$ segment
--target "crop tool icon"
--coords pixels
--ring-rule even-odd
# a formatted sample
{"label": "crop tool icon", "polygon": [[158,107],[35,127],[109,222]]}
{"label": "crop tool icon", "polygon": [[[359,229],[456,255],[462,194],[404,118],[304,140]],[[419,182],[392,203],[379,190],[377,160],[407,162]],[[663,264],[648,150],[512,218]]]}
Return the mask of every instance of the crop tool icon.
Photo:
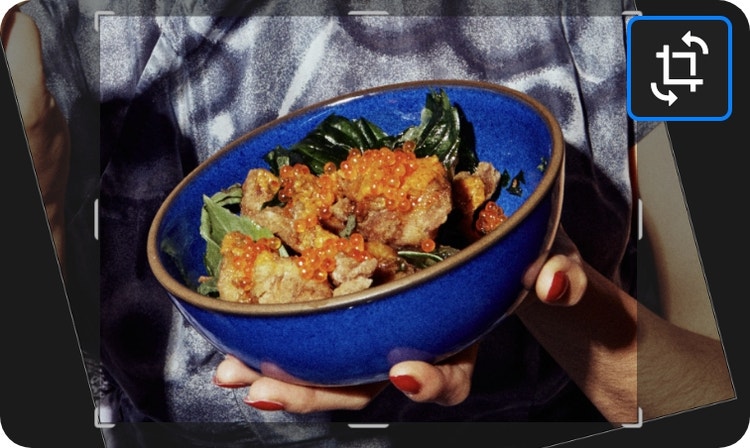
{"label": "crop tool icon", "polygon": [[[704,80],[696,77],[697,71],[697,53],[693,51],[674,51],[670,53],[670,45],[664,45],[662,51],[656,52],[656,57],[663,60],[663,76],[662,83],[664,86],[675,85],[690,85],[690,92],[696,92],[697,86],[703,84]],[[689,62],[689,78],[671,78],[670,70],[671,58],[682,59],[687,59]],[[699,37],[693,36],[689,30],[681,39],[689,47],[695,42],[700,48],[701,54],[706,55],[709,53],[709,48],[705,41]],[[663,101],[667,101],[670,107],[679,97],[670,89],[666,95],[660,91],[656,82],[651,82],[651,88],[652,92],[656,98]]]}
{"label": "crop tool icon", "polygon": [[710,121],[725,120],[731,112],[731,22],[723,16],[639,16],[631,18],[628,25],[628,113],[636,120]]}

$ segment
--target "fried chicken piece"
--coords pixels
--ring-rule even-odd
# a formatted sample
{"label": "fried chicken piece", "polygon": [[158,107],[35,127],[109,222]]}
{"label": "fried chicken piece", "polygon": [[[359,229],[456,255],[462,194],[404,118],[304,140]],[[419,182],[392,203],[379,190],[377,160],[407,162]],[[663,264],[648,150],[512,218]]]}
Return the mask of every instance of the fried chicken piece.
{"label": "fried chicken piece", "polygon": [[[298,294],[297,300],[308,300],[309,296],[324,297],[352,293],[369,287],[372,283],[371,277],[379,263],[364,250],[364,240],[360,235],[351,242],[341,238],[324,227],[322,221],[328,226],[343,229],[353,207],[348,199],[339,197],[336,176],[315,176],[303,165],[282,168],[279,179],[269,171],[261,169],[250,170],[243,184],[243,199],[241,203],[241,213],[279,237],[289,247],[301,256],[286,259],[276,256],[266,261],[269,255],[260,256],[252,272],[254,288],[250,293],[257,303],[275,303],[288,300],[290,294]],[[311,278],[328,286],[327,292],[311,286],[307,280]],[[268,205],[274,197],[280,201],[280,205]],[[235,291],[229,291],[230,297],[238,296]],[[269,291],[259,290],[261,286]],[[227,289],[225,281],[222,286]]]}
{"label": "fried chicken piece", "polygon": [[296,259],[292,257],[281,257],[278,253],[279,241],[275,238],[255,241],[250,237],[239,232],[230,232],[223,238],[221,250],[222,257],[217,282],[220,298],[227,301],[250,303],[288,303],[322,299],[332,296],[332,289],[327,282],[304,277]]}
{"label": "fried chicken piece", "polygon": [[452,207],[451,198],[451,187],[447,172],[436,156],[418,158],[411,152],[382,148],[351,155],[340,167],[339,174],[342,194],[354,203],[358,230],[370,241],[379,241],[397,248],[417,247],[426,239],[435,237],[440,226],[445,222]]}
{"label": "fried chicken piece", "polygon": [[489,163],[480,161],[473,173],[466,171],[459,172],[454,177],[452,183],[452,196],[455,212],[458,217],[458,225],[462,233],[470,239],[476,239],[482,236],[474,227],[474,217],[477,210],[494,195],[502,174]]}
{"label": "fried chicken piece", "polygon": [[320,221],[322,226],[327,230],[339,234],[345,230],[350,218],[354,215],[355,209],[355,204],[349,199],[345,197],[339,197],[335,203],[330,208],[330,216],[322,217]]}
{"label": "fried chicken piece", "polygon": [[[319,215],[327,216],[332,204],[335,200],[335,183],[331,178],[314,176],[303,164],[292,167],[284,167],[279,178],[266,169],[256,169],[250,170],[242,186],[243,194],[241,205],[241,213],[279,237],[289,247],[299,253],[308,248],[321,247],[323,241],[337,237],[320,224]],[[279,206],[265,206],[275,197],[284,204]]]}
{"label": "fried chicken piece", "polygon": [[328,231],[318,224],[306,227],[301,231],[295,228],[295,217],[283,209],[278,207],[269,207],[257,212],[246,215],[260,226],[268,229],[276,235],[290,248],[299,253],[308,248],[320,247],[325,241],[336,238],[336,235]]}
{"label": "fried chicken piece", "polygon": [[250,169],[242,185],[242,199],[240,205],[241,214],[248,215],[260,211],[266,203],[272,200],[279,190],[281,186],[281,180],[267,169]]}
{"label": "fried chicken piece", "polygon": [[258,256],[253,272],[253,284],[252,295],[257,298],[257,303],[289,303],[323,299],[333,296],[333,292],[328,282],[304,278],[294,258],[290,257],[285,258],[270,252],[265,252]]}
{"label": "fried chicken piece", "polygon": [[341,286],[349,282],[357,281],[360,284],[359,279],[367,279],[369,282],[366,287],[369,287],[372,281],[370,278],[378,266],[378,259],[371,257],[360,259],[343,253],[339,253],[335,255],[336,268],[331,272],[331,280],[334,285]]}
{"label": "fried chicken piece", "polygon": [[336,267],[330,274],[330,278],[334,286],[333,295],[336,296],[353,293],[369,288],[373,282],[372,276],[378,266],[378,260],[369,256],[363,259],[351,256],[344,253],[339,253],[335,255]]}
{"label": "fried chicken piece", "polygon": [[358,292],[366,289],[370,287],[373,280],[369,278],[361,277],[357,277],[357,278],[346,282],[340,285],[333,290],[333,296],[335,297]]}

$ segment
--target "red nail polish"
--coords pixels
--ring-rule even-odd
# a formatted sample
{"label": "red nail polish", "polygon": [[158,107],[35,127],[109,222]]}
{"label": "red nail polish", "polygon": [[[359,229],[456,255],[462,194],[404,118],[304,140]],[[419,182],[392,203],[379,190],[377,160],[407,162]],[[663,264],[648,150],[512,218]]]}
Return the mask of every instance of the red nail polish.
{"label": "red nail polish", "polygon": [[224,383],[220,382],[214,377],[212,380],[215,385],[220,387],[227,388],[240,388],[248,386],[246,385],[248,384],[240,383]]}
{"label": "red nail polish", "polygon": [[280,411],[284,409],[284,405],[280,403],[276,402],[261,400],[256,401],[244,401],[249,405],[257,409],[265,411]]}
{"label": "red nail polish", "polygon": [[421,389],[420,383],[416,381],[413,377],[406,375],[400,375],[398,376],[390,376],[390,381],[400,390],[408,394],[417,394]]}
{"label": "red nail polish", "polygon": [[569,286],[569,282],[566,275],[563,271],[559,271],[554,274],[550,288],[547,295],[547,302],[553,302],[558,300],[566,293]]}

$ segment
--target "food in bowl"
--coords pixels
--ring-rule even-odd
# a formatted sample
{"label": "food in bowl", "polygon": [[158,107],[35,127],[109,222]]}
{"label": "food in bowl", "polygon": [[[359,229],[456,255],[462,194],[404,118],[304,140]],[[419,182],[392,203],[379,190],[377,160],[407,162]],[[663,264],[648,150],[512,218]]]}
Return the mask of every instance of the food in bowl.
{"label": "food in bowl", "polygon": [[495,229],[507,218],[497,201],[503,187],[511,184],[508,192],[520,195],[523,170],[511,180],[508,172],[501,172],[490,163],[477,160],[475,148],[461,139],[461,130],[469,125],[461,117],[444,90],[432,90],[427,93],[419,124],[407,128],[396,135],[389,135],[366,118],[349,119],[335,114],[329,115],[303,139],[287,149],[279,146],[264,155],[269,168],[251,168],[244,180],[204,199],[201,233],[207,244],[206,265],[210,275],[200,277],[199,292],[228,301],[246,303],[284,303],[323,299],[355,292],[409,275],[442,260]]}
{"label": "food in bowl", "polygon": [[[186,176],[165,199],[154,218],[147,241],[148,259],[156,280],[164,287],[166,297],[193,327],[221,351],[233,355],[262,374],[289,382],[327,386],[353,385],[388,379],[389,368],[400,361],[413,360],[437,363],[473,344],[505,319],[525,295],[522,280],[529,267],[545,256],[557,230],[562,205],[564,148],[560,127],[546,108],[530,96],[503,86],[482,82],[451,80],[431,80],[383,86],[355,92],[302,108],[255,129],[227,145]],[[263,157],[277,145],[289,147],[302,140],[330,113],[348,117],[366,117],[392,136],[420,121],[419,108],[428,91],[443,89],[469,124],[463,128],[479,159],[510,173],[524,172],[523,195],[503,194],[501,202],[508,219],[496,229],[451,256],[406,276],[353,293],[302,302],[271,304],[247,304],[216,299],[197,292],[197,279],[206,275],[206,241],[200,234],[203,199],[245,180],[250,169],[269,167]]]}

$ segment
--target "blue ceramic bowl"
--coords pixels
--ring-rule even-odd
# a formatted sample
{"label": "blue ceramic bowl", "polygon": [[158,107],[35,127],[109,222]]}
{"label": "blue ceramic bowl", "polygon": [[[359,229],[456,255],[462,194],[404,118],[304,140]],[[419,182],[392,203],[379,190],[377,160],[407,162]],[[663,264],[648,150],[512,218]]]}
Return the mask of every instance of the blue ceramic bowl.
{"label": "blue ceramic bowl", "polygon": [[[188,175],[169,195],[155,217],[148,238],[148,255],[152,270],[171,300],[188,321],[221,351],[232,354],[260,372],[286,381],[319,385],[351,385],[387,379],[390,366],[405,359],[438,362],[474,343],[504,319],[525,296],[521,281],[524,272],[548,250],[560,217],[564,147],[560,129],[554,117],[534,98],[499,85],[453,80],[404,83],[357,92],[302,109],[250,132],[220,151]],[[210,195],[234,183],[243,181],[249,168],[266,166],[261,156],[277,145],[288,147],[303,137],[331,112],[354,119],[364,117],[382,127],[387,133],[396,133],[418,122],[429,89],[444,89],[453,103],[458,105],[473,127],[478,157],[513,175],[522,169],[525,174],[524,194],[519,197],[503,192],[497,200],[510,218],[502,226],[456,255],[408,277],[353,294],[305,303],[273,305],[256,305],[232,303],[201,296],[183,278],[196,279],[205,272],[203,260],[205,244],[198,231],[203,194]],[[169,255],[162,250],[162,241],[169,240],[178,253]],[[543,159],[547,163],[546,170],[537,169]]]}

